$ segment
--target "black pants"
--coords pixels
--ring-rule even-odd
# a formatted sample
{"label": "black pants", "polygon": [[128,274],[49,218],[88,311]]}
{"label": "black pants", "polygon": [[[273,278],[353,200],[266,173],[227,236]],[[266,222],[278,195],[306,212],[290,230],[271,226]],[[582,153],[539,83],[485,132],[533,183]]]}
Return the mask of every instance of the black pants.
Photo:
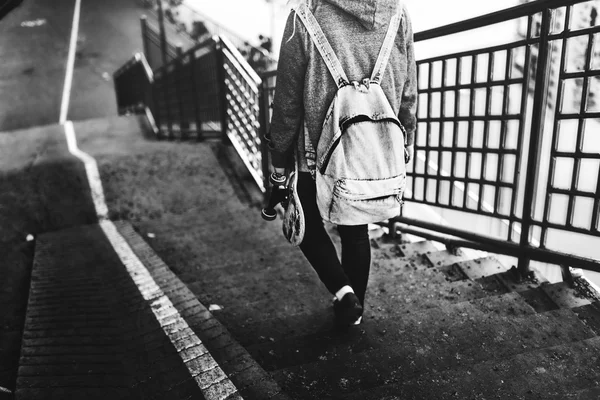
{"label": "black pants", "polygon": [[328,290],[333,294],[346,285],[350,285],[363,305],[369,276],[371,256],[370,249],[370,243],[367,225],[345,226],[339,225],[338,229],[342,244],[342,259],[340,264],[334,245],[324,227],[322,218],[319,213],[316,201],[316,184],[309,173],[299,173],[298,180],[298,195],[303,208],[306,222],[306,229],[304,238],[300,248]]}

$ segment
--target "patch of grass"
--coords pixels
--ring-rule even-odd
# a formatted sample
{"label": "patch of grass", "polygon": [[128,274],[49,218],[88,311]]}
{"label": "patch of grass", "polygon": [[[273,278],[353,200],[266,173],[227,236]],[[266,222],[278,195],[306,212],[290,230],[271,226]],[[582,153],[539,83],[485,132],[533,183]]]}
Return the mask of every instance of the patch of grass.
{"label": "patch of grass", "polygon": [[110,211],[110,218],[114,220],[122,219],[137,222],[148,219],[157,219],[168,214],[181,215],[199,208],[219,207],[225,198],[235,195],[226,177],[218,167],[209,147],[201,145],[182,145],[165,144],[164,148],[148,153],[129,156],[105,156],[98,159],[107,204]]}

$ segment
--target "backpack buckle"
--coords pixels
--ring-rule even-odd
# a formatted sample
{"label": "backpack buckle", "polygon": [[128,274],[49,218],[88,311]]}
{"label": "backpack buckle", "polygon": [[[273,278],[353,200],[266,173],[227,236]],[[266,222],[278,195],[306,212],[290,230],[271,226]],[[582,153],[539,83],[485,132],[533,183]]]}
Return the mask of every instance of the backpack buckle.
{"label": "backpack buckle", "polygon": [[367,93],[369,91],[370,83],[371,83],[370,79],[366,78],[359,82],[357,81],[351,81],[352,86],[353,84],[354,89],[363,93]]}

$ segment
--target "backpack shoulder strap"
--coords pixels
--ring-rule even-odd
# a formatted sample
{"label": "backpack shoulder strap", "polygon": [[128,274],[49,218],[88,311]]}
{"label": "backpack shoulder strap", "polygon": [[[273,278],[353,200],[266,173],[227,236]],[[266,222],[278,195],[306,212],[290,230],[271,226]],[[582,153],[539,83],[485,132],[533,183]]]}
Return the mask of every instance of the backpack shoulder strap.
{"label": "backpack shoulder strap", "polygon": [[306,4],[303,3],[295,9],[297,16],[299,16],[305,26],[321,56],[335,81],[338,88],[342,87],[349,82],[339,60],[335,54],[329,42],[325,36],[321,28],[316,19]]}
{"label": "backpack shoulder strap", "polygon": [[390,55],[394,45],[396,35],[400,24],[401,18],[400,13],[394,15],[391,19],[385,39],[381,48],[370,80],[379,84],[389,60]]}

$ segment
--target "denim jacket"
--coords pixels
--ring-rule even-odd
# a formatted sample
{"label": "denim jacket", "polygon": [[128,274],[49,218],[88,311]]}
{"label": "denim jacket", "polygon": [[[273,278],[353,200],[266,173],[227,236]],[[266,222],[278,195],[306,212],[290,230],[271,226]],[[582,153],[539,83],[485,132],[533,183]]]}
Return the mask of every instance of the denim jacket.
{"label": "denim jacket", "polygon": [[[359,81],[371,75],[391,18],[398,11],[402,18],[390,59],[381,83],[382,89],[407,132],[407,145],[413,144],[416,125],[417,85],[416,66],[414,57],[412,28],[407,9],[397,0],[312,0],[312,11],[341,63],[349,79]],[[327,68],[300,19],[292,11],[287,21],[281,45],[269,141],[273,166],[278,167],[288,167],[296,145],[300,152],[300,169],[306,171],[302,155],[304,144],[301,134],[301,127],[304,120],[312,144],[316,149],[327,110],[335,95],[337,88]]]}

